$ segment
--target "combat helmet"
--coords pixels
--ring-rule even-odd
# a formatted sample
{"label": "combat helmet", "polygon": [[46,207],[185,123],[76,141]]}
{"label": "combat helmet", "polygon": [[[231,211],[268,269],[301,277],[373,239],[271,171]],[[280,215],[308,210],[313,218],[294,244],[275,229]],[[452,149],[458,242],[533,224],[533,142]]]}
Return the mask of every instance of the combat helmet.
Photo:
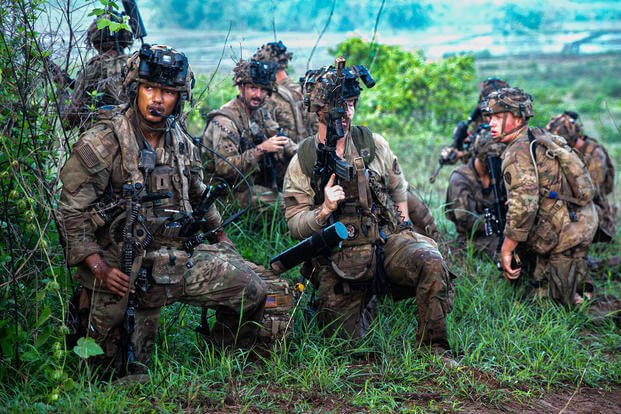
{"label": "combat helmet", "polygon": [[91,24],[87,30],[86,37],[86,42],[101,52],[107,51],[112,49],[116,49],[120,52],[124,49],[132,46],[133,42],[132,33],[125,29],[121,29],[113,33],[108,26],[106,26],[99,28],[98,24],[104,20],[108,20],[115,23],[122,23],[123,19],[122,15],[114,11],[110,10],[98,16]]}
{"label": "combat helmet", "polygon": [[576,142],[579,138],[583,138],[582,126],[579,119],[579,115],[575,112],[571,111],[565,111],[564,113],[553,117],[547,125],[546,130],[556,135],[559,135],[565,138],[569,145],[574,146]]}
{"label": "combat helmet", "polygon": [[278,70],[283,70],[287,68],[289,62],[292,58],[293,54],[291,52],[287,53],[287,49],[281,40],[277,42],[270,42],[262,45],[255,53],[252,57],[252,60],[256,60],[262,62],[275,62]]}
{"label": "combat helmet", "polygon": [[503,88],[499,90],[491,92],[485,99],[482,108],[483,113],[487,115],[491,115],[499,113],[509,112],[518,117],[527,120],[534,115],[532,104],[533,98],[523,90],[518,88]]}
{"label": "combat helmet", "polygon": [[192,102],[192,90],[195,82],[194,75],[184,54],[174,49],[164,45],[155,45],[143,44],[141,49],[133,53],[128,60],[123,70],[123,86],[131,102],[134,102],[137,92],[138,84],[156,85],[180,92],[180,99],[173,113],[179,114],[185,101]]}
{"label": "combat helmet", "polygon": [[252,59],[253,60],[248,61],[240,59],[234,69],[233,81],[234,85],[252,84],[272,92],[276,90],[276,80],[275,76],[276,70],[276,64],[271,61],[264,61],[264,62]]}
{"label": "combat helmet", "polygon": [[[361,89],[358,79],[362,80],[367,88],[375,87],[375,81],[366,67],[359,65],[349,67],[345,67],[345,59],[341,57],[336,59],[336,66],[329,66],[316,70],[309,70],[304,77],[300,79],[304,96],[304,104],[309,112],[317,112],[335,98],[334,94],[339,93],[339,83],[342,87],[340,90],[342,100],[360,97]],[[339,71],[342,81],[343,82],[339,82]]]}
{"label": "combat helmet", "polygon": [[485,99],[491,92],[496,91],[503,88],[510,88],[510,85],[505,81],[499,78],[495,77],[491,77],[481,82],[481,86],[479,98],[479,103],[482,103]]}

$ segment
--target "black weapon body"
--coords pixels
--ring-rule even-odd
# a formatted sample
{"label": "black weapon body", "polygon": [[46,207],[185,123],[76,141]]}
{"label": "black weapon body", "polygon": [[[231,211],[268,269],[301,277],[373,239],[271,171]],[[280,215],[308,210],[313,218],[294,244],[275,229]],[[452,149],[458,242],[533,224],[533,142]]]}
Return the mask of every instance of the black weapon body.
{"label": "black weapon body", "polygon": [[[260,160],[260,168],[263,175],[261,184],[265,185],[268,188],[282,190],[279,187],[277,177],[276,160],[273,153],[265,152]],[[262,131],[261,133],[252,135],[252,141],[254,148],[269,138]]]}
{"label": "black weapon body", "polygon": [[321,254],[327,254],[348,237],[347,228],[340,222],[338,221],[333,224],[317,232],[281,253],[270,260],[270,266],[275,274],[281,274],[297,265]]}
{"label": "black weapon body", "polygon": [[126,15],[129,16],[129,24],[134,38],[137,39],[143,40],[143,38],[147,36],[147,32],[140,14],[136,0],[122,0],[123,7]]}
{"label": "black weapon body", "polygon": [[[504,230],[506,222],[507,204],[507,193],[502,176],[502,172],[501,168],[502,162],[500,157],[496,155],[489,155],[486,159],[486,164],[490,178],[490,184],[494,197],[494,204],[491,212],[489,208],[484,209],[485,231],[486,236],[490,236],[495,233],[498,237],[498,242],[496,250],[496,264],[499,269],[503,269],[499,254],[504,240]],[[512,262],[512,267],[516,268],[521,266],[521,261],[515,253]]]}
{"label": "black weapon body", "polygon": [[344,58],[337,58],[336,63],[336,81],[328,103],[328,110],[326,114],[326,121],[327,131],[325,143],[319,143],[316,151],[317,157],[313,170],[314,180],[312,180],[317,205],[323,202],[323,190],[327,184],[332,174],[336,175],[335,184],[340,180],[345,181],[350,181],[354,179],[354,167],[339,157],[336,153],[336,147],[337,141],[345,136],[343,128],[343,120],[346,116],[345,109],[345,100],[343,96],[343,86],[345,79],[343,72],[346,62]]}
{"label": "black weapon body", "polygon": [[[132,279],[135,272],[136,276],[134,287],[146,287],[146,269],[134,270],[134,264],[139,254],[151,244],[153,237],[145,223],[144,217],[140,213],[142,203],[155,201],[172,197],[172,192],[160,192],[150,193],[140,196],[144,186],[140,183],[125,183],[123,187],[123,196],[125,203],[126,218],[122,233],[122,244],[120,262],[120,270]],[[125,366],[128,374],[135,374],[136,364],[135,345],[132,339],[135,329],[135,310],[138,304],[135,288],[130,289],[127,306],[123,322],[123,340],[125,352]]]}
{"label": "black weapon body", "polygon": [[466,121],[459,121],[453,132],[451,143],[448,147],[450,150],[447,157],[441,155],[438,161],[438,165],[429,179],[430,183],[434,183],[440,170],[446,165],[453,164],[457,161],[458,154],[457,153],[468,149],[469,144],[466,139],[468,136],[468,128],[473,121],[481,117],[481,110],[477,105],[470,114]]}

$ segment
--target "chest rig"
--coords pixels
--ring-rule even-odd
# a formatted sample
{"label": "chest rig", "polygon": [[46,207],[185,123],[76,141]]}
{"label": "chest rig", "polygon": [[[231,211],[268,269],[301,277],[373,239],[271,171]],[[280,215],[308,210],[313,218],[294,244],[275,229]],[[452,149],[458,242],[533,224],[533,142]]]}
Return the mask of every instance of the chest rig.
{"label": "chest rig", "polygon": [[192,149],[183,138],[183,133],[177,125],[168,124],[163,139],[157,148],[153,148],[140,133],[135,118],[131,116],[118,115],[105,122],[110,126],[119,142],[123,170],[125,178],[124,188],[141,188],[136,197],[140,202],[140,225],[138,229],[151,236],[148,244],[161,245],[167,243],[169,237],[175,237],[176,228],[167,228],[163,225],[176,214],[190,214],[192,209],[189,199],[189,186]]}
{"label": "chest rig", "polygon": [[[236,110],[231,107],[226,106],[214,111],[210,112],[207,117],[207,124],[213,123],[226,134],[226,135],[236,146],[240,154],[259,145],[268,138],[264,121],[268,115],[265,108],[260,108],[254,111],[252,117],[249,117],[243,107],[237,106]],[[270,153],[266,153],[259,159],[259,173],[254,178],[254,183],[269,188],[278,188],[282,182],[287,164],[281,159],[276,157]],[[222,116],[228,118],[235,126],[237,133],[231,130],[213,118],[217,116]]]}
{"label": "chest rig", "polygon": [[339,204],[339,208],[333,213],[335,220],[341,221],[346,227],[348,234],[348,239],[342,242],[344,247],[361,245],[375,243],[379,238],[379,222],[369,184],[368,173],[362,157],[355,157],[353,160],[355,175],[354,180],[338,183],[343,187],[345,194],[345,200]]}

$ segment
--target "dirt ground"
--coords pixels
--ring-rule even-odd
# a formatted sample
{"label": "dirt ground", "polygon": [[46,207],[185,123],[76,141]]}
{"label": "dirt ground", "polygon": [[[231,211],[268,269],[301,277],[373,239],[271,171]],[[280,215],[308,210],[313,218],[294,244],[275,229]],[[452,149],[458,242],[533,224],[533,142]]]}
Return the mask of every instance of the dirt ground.
{"label": "dirt ground", "polygon": [[[595,388],[583,387],[568,393],[550,393],[543,398],[533,399],[527,403],[507,402],[493,408],[480,403],[468,401],[443,400],[442,395],[434,393],[408,394],[401,396],[402,408],[427,407],[435,407],[429,412],[487,414],[507,413],[538,414],[621,414],[621,386],[615,386],[608,390]],[[300,395],[292,400],[302,400],[313,407],[311,413],[326,413],[353,414],[371,412],[367,409],[350,405],[341,395],[322,395],[311,393],[304,395]],[[228,401],[225,407],[209,412],[217,414],[225,414],[242,412],[249,413],[288,413],[298,411],[294,408],[296,404],[291,402],[272,405],[268,410],[244,406]],[[274,390],[274,394],[283,394],[284,390]],[[450,407],[455,405],[459,408],[455,410]],[[193,407],[185,407],[193,412]]]}
{"label": "dirt ground", "polygon": [[459,412],[487,414],[509,412],[527,414],[545,414],[549,413],[568,414],[617,414],[621,413],[621,386],[614,386],[608,391],[602,389],[583,387],[571,393],[552,393],[547,395],[543,398],[530,400],[529,404],[509,403],[497,409],[490,409],[485,407],[469,404],[465,404]]}

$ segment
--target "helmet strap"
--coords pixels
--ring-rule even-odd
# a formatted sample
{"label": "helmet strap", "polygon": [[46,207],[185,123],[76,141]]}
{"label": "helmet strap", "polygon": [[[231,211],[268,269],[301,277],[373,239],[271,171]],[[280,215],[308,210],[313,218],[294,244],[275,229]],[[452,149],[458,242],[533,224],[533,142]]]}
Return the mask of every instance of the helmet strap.
{"label": "helmet strap", "polygon": [[503,112],[503,116],[502,123],[501,132],[498,137],[498,141],[500,141],[506,137],[520,130],[526,126],[526,123],[524,122],[521,123],[509,131],[505,131],[506,125],[507,116],[508,112]]}

